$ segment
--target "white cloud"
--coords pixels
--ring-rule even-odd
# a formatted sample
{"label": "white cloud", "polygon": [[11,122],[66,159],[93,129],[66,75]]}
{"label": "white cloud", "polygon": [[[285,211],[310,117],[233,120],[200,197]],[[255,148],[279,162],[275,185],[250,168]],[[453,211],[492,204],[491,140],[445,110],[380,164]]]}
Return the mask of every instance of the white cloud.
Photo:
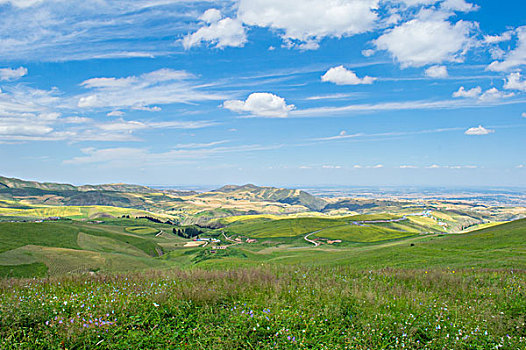
{"label": "white cloud", "polygon": [[121,117],[125,115],[126,113],[122,111],[118,110],[114,110],[114,111],[109,112],[108,111],[107,116],[112,117]]}
{"label": "white cloud", "polygon": [[500,35],[485,35],[484,38],[484,42],[488,44],[494,44],[502,42],[510,41],[512,38],[513,31],[509,31],[505,32]]}
{"label": "white cloud", "polygon": [[202,27],[195,32],[186,36],[183,40],[183,45],[185,49],[189,49],[195,46],[199,46],[203,42],[209,42],[217,48],[234,47],[243,47],[247,41],[247,37],[245,28],[240,20],[229,18],[220,19],[222,18],[221,12],[216,9],[208,9],[200,18],[200,20],[208,24]]}
{"label": "white cloud", "polygon": [[8,68],[4,68],[0,69],[0,81],[10,81],[17,80],[26,75],[27,75],[28,71],[26,67],[20,67],[16,69]]}
{"label": "white cloud", "polygon": [[357,93],[338,93],[336,94],[321,95],[311,96],[304,99],[307,100],[311,101],[324,100],[329,100],[333,99],[334,100],[341,99],[345,99],[355,97],[360,95]]}
{"label": "white cloud", "polygon": [[0,5],[5,4],[9,4],[15,7],[21,8],[25,8],[30,7],[43,2],[45,0],[0,0]]}
{"label": "white cloud", "polygon": [[323,165],[322,168],[325,169],[341,169],[342,167],[343,166],[335,165]]}
{"label": "white cloud", "polygon": [[353,168],[358,169],[380,169],[385,167],[381,164],[376,164],[378,165],[370,165],[366,166],[358,165],[354,165]]}
{"label": "white cloud", "polygon": [[152,111],[159,111],[160,107],[152,105],[160,104],[189,103],[195,101],[221,100],[224,96],[203,92],[192,83],[194,76],[186,72],[167,69],[162,69],[136,76],[132,76],[121,78],[108,77],[94,78],[84,81],[79,85],[91,90],[87,93],[73,98],[77,101],[76,105],[81,108],[91,108],[132,109]]}
{"label": "white cloud", "polygon": [[508,53],[503,61],[494,61],[489,65],[488,69],[494,71],[507,71],[511,69],[519,66],[526,65],[526,26],[522,26],[524,27],[520,27],[516,30],[517,34],[517,44],[516,48]]}
{"label": "white cloud", "polygon": [[521,73],[517,72],[513,73],[511,73],[507,78],[504,85],[504,89],[511,90],[518,90],[526,92],[526,80],[522,80],[522,78]]}
{"label": "white cloud", "polygon": [[378,7],[379,0],[329,0],[325,1],[313,0],[297,0],[293,1],[271,0],[239,0],[238,18],[248,25],[271,28],[280,32],[283,39],[291,46],[295,46],[303,49],[316,48],[319,41],[326,37],[334,37],[338,38],[363,33],[373,29],[377,20],[377,15],[375,11]]}
{"label": "white cloud", "polygon": [[169,55],[176,51],[172,41],[160,38],[180,37],[187,32],[194,12],[201,6],[198,1],[164,0],[97,0],[96,4],[80,0],[20,0],[12,1],[0,0],[4,4],[13,5],[2,5],[0,27],[0,58],[9,60],[18,59],[36,61],[58,61],[97,58],[136,57],[152,57]]}
{"label": "white cloud", "polygon": [[526,118],[526,112],[524,112],[520,115],[525,118]]}
{"label": "white cloud", "polygon": [[461,86],[458,91],[457,91],[453,93],[453,97],[458,98],[476,98],[480,96],[482,92],[482,90],[480,86],[478,86],[469,90],[464,90],[466,89],[462,86]]}
{"label": "white cloud", "polygon": [[245,101],[237,100],[228,100],[223,103],[223,107],[232,111],[239,113],[249,113],[255,116],[274,118],[280,118],[287,117],[290,111],[294,109],[295,105],[287,105],[285,99],[270,93],[252,93]]}
{"label": "white cloud", "polygon": [[362,50],[362,52],[361,52],[363,56],[368,57],[369,57],[375,54],[376,51],[372,49],[364,49],[366,50]]}
{"label": "white cloud", "polygon": [[496,132],[493,130],[484,128],[483,126],[479,125],[478,127],[474,127],[470,128],[467,130],[465,132],[466,135],[486,135]]}
{"label": "white cloud", "polygon": [[85,117],[81,117],[73,116],[75,117],[70,117],[62,118],[61,121],[68,124],[83,124],[92,123],[93,121],[93,119]]}
{"label": "white cloud", "polygon": [[207,23],[215,23],[221,20],[222,19],[222,15],[220,10],[216,9],[207,9],[209,10],[205,11],[201,17],[199,17],[200,20]]}
{"label": "white cloud", "polygon": [[399,168],[402,169],[414,169],[418,168],[417,166],[409,165],[400,165]]}
{"label": "white cloud", "polygon": [[208,144],[204,144],[199,147],[195,147],[195,144],[187,145],[178,145],[172,149],[165,152],[155,153],[145,148],[130,148],[126,147],[101,149],[87,148],[80,150],[84,155],[67,160],[62,163],[76,165],[82,164],[105,163],[115,166],[126,167],[135,167],[138,163],[148,165],[160,165],[177,164],[183,162],[192,162],[198,159],[204,159],[229,153],[248,152],[271,150],[280,148],[280,145],[265,146],[257,145],[223,146],[218,146],[221,142],[213,142]]}
{"label": "white cloud", "polygon": [[138,110],[152,112],[158,112],[162,111],[162,108],[158,106],[150,106],[152,107],[147,106],[137,105],[132,107],[133,110]]}
{"label": "white cloud", "polygon": [[436,64],[449,61],[458,62],[463,60],[463,55],[470,46],[472,41],[470,35],[475,26],[473,23],[462,21],[452,24],[443,18],[443,14],[426,12],[415,19],[409,21],[388,31],[373,42],[379,50],[386,50],[400,63],[402,67],[419,67],[431,64]]}
{"label": "white cloud", "polygon": [[97,124],[96,127],[102,130],[108,131],[125,132],[132,132],[136,130],[153,129],[196,129],[216,125],[216,123],[208,121],[175,121],[153,122],[129,121],[123,119],[119,119],[111,122],[101,123]]}
{"label": "white cloud", "polygon": [[447,78],[448,76],[448,71],[446,66],[435,65],[428,68],[425,72],[426,76],[433,78]]}
{"label": "white cloud", "polygon": [[505,58],[506,52],[499,47],[498,46],[494,46],[494,47],[489,48],[489,52],[492,58],[493,59],[497,60]]}
{"label": "white cloud", "polygon": [[437,2],[441,0],[401,0],[399,1],[405,4],[405,5],[410,7],[414,6],[425,5],[429,5],[437,3]]}
{"label": "white cloud", "polygon": [[84,96],[80,98],[77,105],[79,106],[77,107],[83,108],[96,107],[98,102],[97,99],[98,101],[97,95],[91,95],[87,96]]}
{"label": "white cloud", "polygon": [[494,101],[506,98],[513,97],[515,93],[506,93],[501,91],[496,88],[492,88],[487,90],[479,97],[480,101]]}
{"label": "white cloud", "polygon": [[331,82],[338,85],[352,85],[367,84],[371,84],[377,79],[372,77],[367,76],[360,78],[352,71],[348,70],[343,66],[338,66],[329,69],[320,79],[324,82]]}
{"label": "white cloud", "polygon": [[[0,140],[13,141],[111,141],[115,142],[124,141],[138,141],[139,139],[133,135],[134,131],[153,129],[192,129],[208,127],[218,123],[211,121],[126,121],[122,119],[100,122],[95,119],[72,115],[63,118],[60,114],[76,112],[76,104],[71,103],[70,97],[64,97],[62,93],[55,88],[48,91],[35,89],[22,85],[8,86],[7,91],[0,91]],[[87,105],[94,103],[93,99],[88,98],[81,101]]]}
{"label": "white cloud", "polygon": [[441,4],[441,8],[452,11],[469,12],[476,10],[479,8],[478,6],[470,3],[468,3],[464,0],[447,0],[442,3]]}

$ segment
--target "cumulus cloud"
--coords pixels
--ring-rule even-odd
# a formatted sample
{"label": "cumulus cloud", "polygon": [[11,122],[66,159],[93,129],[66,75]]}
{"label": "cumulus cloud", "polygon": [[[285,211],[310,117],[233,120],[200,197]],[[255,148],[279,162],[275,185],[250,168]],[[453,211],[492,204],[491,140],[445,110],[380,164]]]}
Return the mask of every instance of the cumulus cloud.
{"label": "cumulus cloud", "polygon": [[524,27],[520,27],[516,30],[517,36],[517,45],[515,49],[507,53],[503,61],[494,61],[488,66],[488,70],[497,71],[507,71],[513,68],[521,66],[526,64],[526,26],[522,26]]}
{"label": "cumulus cloud", "polygon": [[468,3],[464,0],[447,0],[442,3],[441,4],[441,8],[451,11],[468,12],[470,12],[478,9],[479,7],[476,5],[469,3]]}
{"label": "cumulus cloud", "polygon": [[511,90],[516,90],[525,91],[526,93],[526,80],[522,80],[522,78],[521,73],[517,72],[513,73],[511,73],[507,78],[504,85],[504,89]]}
{"label": "cumulus cloud", "polygon": [[429,12],[423,12],[416,18],[391,29],[374,41],[377,48],[381,50],[386,50],[400,63],[403,68],[408,67],[419,67],[431,64],[436,64],[449,61],[458,62],[463,60],[463,55],[470,46],[472,41],[470,37],[471,33],[475,27],[474,23],[463,21],[459,21],[453,24],[444,19],[444,14]]}
{"label": "cumulus cloud", "polygon": [[183,40],[183,45],[185,49],[189,49],[195,46],[199,46],[202,42],[207,42],[213,45],[217,48],[234,47],[243,47],[247,41],[246,29],[241,21],[237,19],[227,18],[221,19],[222,17],[221,12],[216,9],[208,9],[200,18],[200,20],[208,24],[191,34],[186,36]]}
{"label": "cumulus cloud", "polygon": [[466,135],[487,135],[495,132],[495,130],[487,129],[480,125],[478,127],[474,127],[470,128],[467,130],[465,132]]}
{"label": "cumulus cloud", "polygon": [[110,77],[104,77],[88,79],[79,85],[91,91],[75,97],[77,106],[81,108],[99,108],[124,109],[128,108],[151,111],[159,111],[160,107],[152,105],[160,104],[187,103],[195,101],[219,100],[225,97],[202,91],[192,83],[194,76],[186,72],[169,69],[161,69],[137,76],[132,76],[120,78]]}
{"label": "cumulus cloud", "polygon": [[425,72],[426,76],[433,78],[447,78],[448,76],[448,71],[446,66],[435,65],[428,68]]}
{"label": "cumulus cloud", "polygon": [[28,71],[26,67],[20,67],[15,69],[9,68],[1,68],[0,71],[0,81],[10,81],[17,80],[26,75],[27,75]]}
{"label": "cumulus cloud", "polygon": [[215,23],[221,20],[222,19],[222,15],[220,10],[216,9],[207,9],[209,10],[205,11],[201,17],[199,17],[200,20],[207,23]]}
{"label": "cumulus cloud", "polygon": [[379,0],[329,0],[325,1],[309,0],[284,1],[279,0],[239,0],[238,18],[247,25],[270,28],[279,31],[282,38],[291,46],[295,46],[302,49],[316,49],[319,41],[326,37],[344,37],[362,33],[372,30],[375,26],[377,19],[376,9],[378,8]]}
{"label": "cumulus cloud", "polygon": [[484,38],[484,42],[488,44],[496,44],[502,42],[510,41],[512,38],[513,31],[509,31],[505,32],[500,35],[485,35]]}
{"label": "cumulus cloud", "polygon": [[473,99],[477,98],[483,102],[490,102],[514,96],[514,93],[506,93],[495,88],[491,88],[483,92],[480,86],[467,90],[462,86],[457,91],[453,93],[453,97],[458,98],[473,98]]}
{"label": "cumulus cloud", "polygon": [[347,69],[343,66],[338,66],[329,69],[320,79],[324,82],[330,82],[339,85],[352,85],[367,84],[371,84],[377,79],[372,77],[367,76],[360,78],[352,71]]}
{"label": "cumulus cloud", "polygon": [[288,116],[289,112],[296,107],[293,105],[287,105],[285,99],[276,95],[269,93],[252,93],[245,101],[237,100],[228,100],[223,103],[223,107],[237,113],[249,113],[255,116],[273,118],[283,118]]}
{"label": "cumulus cloud", "polygon": [[469,90],[465,90],[464,86],[461,86],[458,91],[457,91],[453,93],[453,97],[458,98],[475,98],[479,97],[482,93],[482,90],[480,86],[478,86]]}
{"label": "cumulus cloud", "polygon": [[369,57],[375,54],[376,51],[372,49],[364,49],[366,50],[362,50],[362,52],[361,52],[364,57]]}
{"label": "cumulus cloud", "polygon": [[499,100],[505,98],[513,97],[515,93],[506,93],[497,89],[498,88],[493,88],[486,90],[479,98],[480,101],[489,102]]}

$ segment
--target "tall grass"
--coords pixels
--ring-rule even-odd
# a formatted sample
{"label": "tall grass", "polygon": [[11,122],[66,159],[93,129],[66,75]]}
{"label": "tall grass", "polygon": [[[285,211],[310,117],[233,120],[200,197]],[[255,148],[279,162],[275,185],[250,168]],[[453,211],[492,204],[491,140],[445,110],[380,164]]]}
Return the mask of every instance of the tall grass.
{"label": "tall grass", "polygon": [[417,269],[406,270],[390,269],[363,271],[345,267],[264,267],[218,271],[203,270],[152,272],[139,274],[82,276],[42,279],[0,281],[0,347],[29,349],[46,348],[90,349],[94,348],[127,349],[161,348],[224,349],[290,349],[305,348],[328,349],[400,349],[488,349],[493,348],[522,349],[526,347],[526,271],[468,269],[459,271],[448,269],[423,270]]}

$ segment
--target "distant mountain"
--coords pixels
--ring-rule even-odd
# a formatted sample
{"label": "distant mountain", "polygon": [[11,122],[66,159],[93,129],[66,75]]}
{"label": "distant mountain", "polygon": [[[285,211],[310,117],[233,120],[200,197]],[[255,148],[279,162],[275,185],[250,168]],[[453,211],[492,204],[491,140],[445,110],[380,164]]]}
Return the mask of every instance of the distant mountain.
{"label": "distant mountain", "polygon": [[78,191],[82,192],[95,191],[110,191],[117,192],[140,193],[147,193],[156,192],[155,190],[145,186],[125,184],[112,184],[90,185],[76,186],[69,184],[52,183],[44,182],[44,183],[33,181],[29,181],[13,178],[9,178],[0,176],[0,188],[30,188],[51,191]]}
{"label": "distant mountain", "polygon": [[301,190],[270,187],[261,187],[251,184],[248,184],[240,186],[232,185],[227,185],[213,191],[233,195],[241,199],[255,200],[275,202],[284,203],[294,205],[302,205],[313,211],[321,211],[326,207],[327,203],[326,201]]}
{"label": "distant mountain", "polygon": [[139,185],[121,184],[104,184],[100,185],[87,185],[79,186],[78,189],[80,191],[111,191],[118,192],[139,193],[147,193],[158,192],[158,191],[146,186]]}
{"label": "distant mountain", "polygon": [[[75,186],[70,184],[50,183],[44,183],[4,177],[0,177],[0,200],[6,200],[18,202],[24,201],[18,205],[84,206],[111,206],[169,213],[190,219],[210,220],[211,218],[250,213],[266,213],[287,212],[322,211],[327,207],[328,202],[301,190],[269,187],[261,187],[251,184],[241,186],[231,185],[224,186],[214,191],[201,193],[169,189],[165,190],[155,189],[146,186],[123,184],[108,184]],[[249,201],[253,205],[236,205],[235,199]],[[268,202],[276,204],[272,206],[260,202]],[[230,203],[225,208],[221,203]],[[293,208],[287,205],[298,206]]]}
{"label": "distant mountain", "polygon": [[47,183],[42,183],[34,181],[27,181],[14,178],[9,178],[0,176],[0,188],[32,188],[44,190],[57,191],[67,191],[78,190],[75,186],[69,184]]}
{"label": "distant mountain", "polygon": [[42,183],[34,181],[28,181],[12,178],[0,177],[0,199],[17,200],[23,200],[32,204],[81,206],[98,205],[134,208],[143,208],[145,205],[145,199],[132,194],[145,194],[154,192],[154,190],[144,186],[121,184],[95,185],[75,186],[70,184],[48,183]]}

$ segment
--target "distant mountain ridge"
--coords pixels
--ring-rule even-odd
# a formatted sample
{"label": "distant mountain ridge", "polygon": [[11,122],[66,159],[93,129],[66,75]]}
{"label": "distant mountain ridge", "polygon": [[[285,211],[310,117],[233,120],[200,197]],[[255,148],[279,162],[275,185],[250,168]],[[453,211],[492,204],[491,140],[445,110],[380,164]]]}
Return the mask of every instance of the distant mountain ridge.
{"label": "distant mountain ridge", "polygon": [[155,201],[162,201],[164,197],[157,195],[161,193],[165,196],[181,197],[174,200],[184,201],[189,197],[202,198],[218,196],[261,202],[270,202],[302,206],[309,210],[316,211],[321,211],[329,204],[323,199],[312,195],[302,190],[270,187],[262,187],[251,184],[241,185],[227,185],[213,191],[201,193],[187,191],[167,190],[154,189],[146,186],[125,184],[120,183],[114,184],[88,185],[76,186],[70,184],[30,181],[0,176],[0,199],[20,200],[24,199],[34,204],[57,205],[100,205],[144,209],[151,206]]}
{"label": "distant mountain ridge", "polygon": [[296,189],[290,189],[270,187],[261,187],[252,184],[248,184],[240,186],[232,185],[227,185],[211,192],[234,193],[238,196],[245,198],[243,199],[262,200],[283,203],[294,205],[302,205],[314,211],[321,211],[327,206],[327,202],[320,198],[312,195],[304,191]]}
{"label": "distant mountain ridge", "polygon": [[75,186],[70,184],[53,183],[22,180],[15,178],[9,178],[0,176],[0,188],[32,188],[51,191],[78,191],[82,192],[95,191],[131,192],[138,193],[147,193],[154,192],[157,191],[146,186],[125,184],[112,184],[90,185]]}

